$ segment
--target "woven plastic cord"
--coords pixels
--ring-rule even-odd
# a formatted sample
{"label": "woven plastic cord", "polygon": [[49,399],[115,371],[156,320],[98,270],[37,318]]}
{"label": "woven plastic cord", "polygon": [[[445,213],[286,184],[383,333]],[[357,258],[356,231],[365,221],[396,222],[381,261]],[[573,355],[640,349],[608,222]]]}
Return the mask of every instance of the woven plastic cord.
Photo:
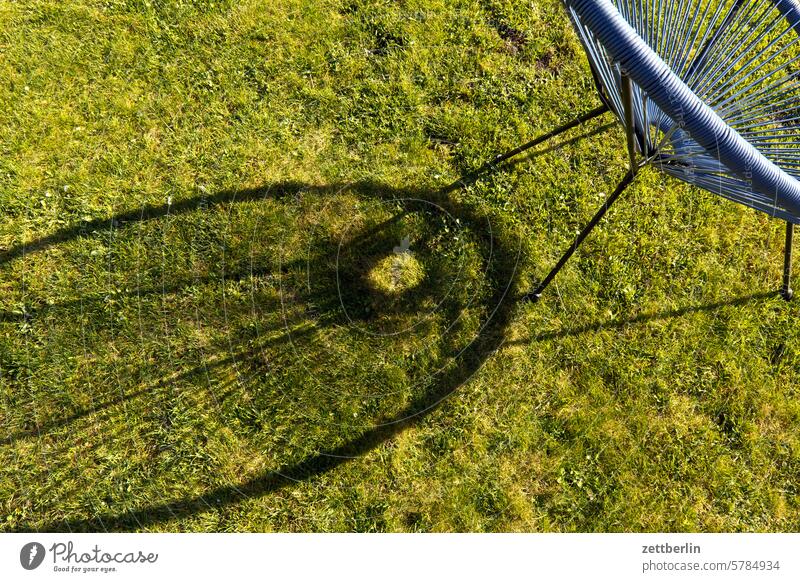
{"label": "woven plastic cord", "polygon": [[[731,175],[736,177],[740,192],[726,196],[761,210],[781,215],[795,222],[800,221],[800,182],[768,159],[752,144],[727,123],[688,86],[643,39],[609,0],[566,0],[567,5],[576,19],[608,54],[654,104],[686,134],[704,150],[708,157],[718,160]],[[774,0],[775,8],[792,26],[800,20],[800,5],[794,0]],[[753,203],[748,202],[748,187],[753,193]],[[587,48],[590,58],[598,58]],[[584,34],[583,39],[586,47],[588,35]]]}
{"label": "woven plastic cord", "polygon": [[[800,21],[800,2],[797,0],[774,0],[774,4],[791,26],[797,28]],[[800,33],[799,29],[797,33]]]}

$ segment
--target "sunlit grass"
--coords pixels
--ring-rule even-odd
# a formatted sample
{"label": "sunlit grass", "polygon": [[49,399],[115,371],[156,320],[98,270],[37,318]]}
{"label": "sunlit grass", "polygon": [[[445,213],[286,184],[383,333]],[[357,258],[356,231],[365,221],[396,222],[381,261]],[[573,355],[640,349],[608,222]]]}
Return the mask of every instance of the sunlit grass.
{"label": "sunlit grass", "polygon": [[0,510],[3,529],[74,529],[362,531],[797,530],[800,469],[797,304],[778,299],[783,229],[777,221],[645,170],[535,306],[515,299],[543,275],[625,171],[624,137],[608,116],[523,159],[446,194],[439,190],[497,154],[598,105],[585,59],[559,3],[437,2],[160,2],[100,0],[80,2],[0,2],[0,427]]}

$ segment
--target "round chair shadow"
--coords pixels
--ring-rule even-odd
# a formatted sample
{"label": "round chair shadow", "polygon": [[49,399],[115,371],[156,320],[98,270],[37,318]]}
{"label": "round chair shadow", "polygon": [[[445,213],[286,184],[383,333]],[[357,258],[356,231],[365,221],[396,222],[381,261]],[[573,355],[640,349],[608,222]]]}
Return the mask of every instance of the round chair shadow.
{"label": "round chair shadow", "polygon": [[[329,418],[339,438],[328,435],[319,441],[332,444],[309,450],[297,460],[233,485],[219,486],[198,497],[148,505],[123,513],[110,512],[48,523],[44,531],[118,531],[142,529],[279,490],[285,486],[329,471],[376,448],[426,415],[472,377],[502,343],[514,308],[522,241],[513,231],[484,209],[456,202],[450,192],[393,189],[380,184],[367,182],[344,186],[319,187],[277,184],[245,196],[232,194],[223,201],[258,200],[260,196],[289,202],[296,194],[326,200],[339,191],[377,209],[368,221],[360,217],[336,236],[310,231],[304,253],[286,252],[276,273],[255,269],[254,278],[270,276],[279,281],[286,328],[279,342],[286,358],[293,357],[293,379],[302,383],[286,387],[283,394],[302,410],[305,423]],[[405,336],[417,334],[440,339],[436,347],[441,356],[431,357],[418,377],[411,373],[384,386],[362,384],[342,387],[341,372],[352,363],[336,347],[357,345],[377,349],[395,349]],[[250,354],[238,360],[241,374],[270,372],[258,355],[264,346],[254,343]],[[274,407],[276,393],[255,386],[247,396],[254,406]],[[351,420],[349,402],[357,404],[358,421]],[[426,342],[418,342],[417,349],[425,356]],[[304,423],[298,422],[290,430],[303,431]],[[296,387],[302,384],[308,392],[298,395]],[[196,205],[186,202],[187,212]]]}

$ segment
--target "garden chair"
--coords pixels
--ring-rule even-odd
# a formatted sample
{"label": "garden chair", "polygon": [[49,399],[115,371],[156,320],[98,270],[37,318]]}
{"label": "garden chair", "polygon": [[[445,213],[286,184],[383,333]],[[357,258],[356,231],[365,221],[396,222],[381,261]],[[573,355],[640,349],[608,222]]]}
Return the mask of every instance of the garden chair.
{"label": "garden chair", "polygon": [[800,219],[800,0],[613,0],[565,0],[566,9],[587,55],[603,106],[496,159],[505,159],[609,110],[619,118],[626,132],[630,169],[551,271],[526,298],[536,300],[633,179],[640,168],[649,164],[676,178],[786,221],[783,285],[780,293],[787,300],[792,297],[791,278],[793,225]]}

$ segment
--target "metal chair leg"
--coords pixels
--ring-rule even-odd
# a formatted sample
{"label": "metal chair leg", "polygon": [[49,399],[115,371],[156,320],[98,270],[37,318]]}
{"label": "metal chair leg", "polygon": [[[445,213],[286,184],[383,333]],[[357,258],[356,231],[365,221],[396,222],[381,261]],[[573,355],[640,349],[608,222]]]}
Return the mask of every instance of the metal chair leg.
{"label": "metal chair leg", "polygon": [[781,294],[784,299],[788,301],[793,297],[793,291],[791,287],[791,274],[792,258],[793,236],[794,227],[793,223],[787,221],[786,226],[784,261],[783,286],[782,287]]}
{"label": "metal chair leg", "polygon": [[627,147],[629,156],[630,168],[613,192],[598,210],[590,221],[579,234],[572,246],[564,253],[559,261],[533,291],[523,296],[523,301],[539,301],[544,290],[551,282],[584,240],[599,222],[617,199],[633,180],[640,166],[636,159],[636,150],[634,124],[634,116],[632,102],[632,84],[630,78],[623,72],[621,77],[622,83],[622,91]]}
{"label": "metal chair leg", "polygon": [[609,111],[608,106],[604,104],[596,108],[524,144],[495,157],[490,163],[495,164],[505,161],[519,154],[528,149],[540,144],[584,123]]}
{"label": "metal chair leg", "polygon": [[476,180],[485,172],[531,148],[536,146],[590,120],[602,115],[610,110],[606,103],[546,133],[541,135],[526,143],[496,156],[482,165],[478,168],[463,175],[448,186],[442,189],[444,193],[459,189],[467,184]]}
{"label": "metal chair leg", "polygon": [[635,169],[630,169],[623,178],[614,191],[597,211],[591,220],[582,230],[574,242],[565,252],[557,263],[533,291],[523,296],[522,300],[538,301],[541,297],[542,293],[578,248],[583,241],[600,221],[608,210],[632,181],[635,175]]}

